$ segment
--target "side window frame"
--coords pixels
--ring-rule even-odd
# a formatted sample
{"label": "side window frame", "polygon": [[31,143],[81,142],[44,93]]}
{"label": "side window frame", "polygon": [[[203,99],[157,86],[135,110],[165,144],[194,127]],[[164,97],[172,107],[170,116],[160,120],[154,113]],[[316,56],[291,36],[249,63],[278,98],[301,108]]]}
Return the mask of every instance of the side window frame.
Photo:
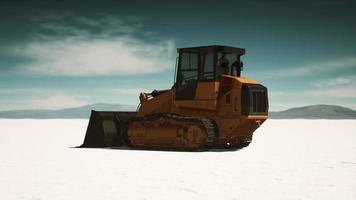
{"label": "side window frame", "polygon": [[[216,72],[217,74],[216,68],[217,66],[216,62],[217,58],[216,57],[216,53],[215,49],[209,49],[207,50],[200,50],[199,53],[199,82],[213,82],[217,81]],[[210,53],[213,55],[212,63],[213,61],[212,66],[213,69],[212,74],[213,78],[209,79],[203,78],[205,73],[206,56],[209,52]]]}
{"label": "side window frame", "polygon": [[[196,90],[197,84],[199,80],[200,62],[200,60],[199,51],[195,52],[191,51],[180,51],[179,54],[179,58],[177,74],[176,89],[176,97],[174,97],[178,100],[190,100],[194,99]],[[190,72],[188,71],[195,72],[196,72],[196,78],[195,76],[196,84],[194,85],[192,85],[192,87],[190,91],[187,91],[187,94],[181,93],[181,88],[179,88],[183,86],[182,82],[184,81],[183,71],[184,72]],[[182,57],[183,53],[189,53],[189,69],[182,69],[182,61],[183,63]],[[197,64],[196,68],[191,69],[191,54],[196,54],[197,58]]]}

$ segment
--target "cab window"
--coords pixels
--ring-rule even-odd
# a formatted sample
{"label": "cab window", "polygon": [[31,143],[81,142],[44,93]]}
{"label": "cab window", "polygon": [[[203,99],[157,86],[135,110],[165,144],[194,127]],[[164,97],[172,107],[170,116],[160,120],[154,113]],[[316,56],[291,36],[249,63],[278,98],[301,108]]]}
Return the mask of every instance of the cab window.
{"label": "cab window", "polygon": [[192,52],[183,52],[184,53],[181,53],[180,61],[181,59],[180,65],[178,70],[177,83],[177,89],[176,98],[179,99],[193,99],[195,95],[196,86],[198,81],[198,53]]}
{"label": "cab window", "polygon": [[236,69],[232,69],[232,66],[235,66],[238,60],[238,54],[234,53],[230,53],[220,52],[217,55],[217,72],[216,76],[217,80],[219,79],[222,74],[233,75],[234,73],[232,72]]}
{"label": "cab window", "polygon": [[214,80],[214,54],[212,53],[204,53],[206,54],[201,54],[201,65],[202,67],[200,76],[200,80]]}
{"label": "cab window", "polygon": [[198,68],[198,54],[196,53],[182,53],[181,58],[181,69],[184,70],[197,70]]}

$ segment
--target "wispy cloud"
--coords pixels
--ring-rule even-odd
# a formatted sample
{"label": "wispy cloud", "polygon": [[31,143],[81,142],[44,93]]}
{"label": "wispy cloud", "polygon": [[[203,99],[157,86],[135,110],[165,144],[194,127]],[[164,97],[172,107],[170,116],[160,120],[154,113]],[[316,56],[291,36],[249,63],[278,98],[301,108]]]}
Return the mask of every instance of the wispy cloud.
{"label": "wispy cloud", "polygon": [[287,94],[287,93],[279,91],[271,91],[273,92],[268,92],[268,95],[271,96],[282,96]]}
{"label": "wispy cloud", "polygon": [[142,92],[151,92],[152,90],[153,89],[149,89],[137,88],[139,89],[133,88],[118,88],[114,89],[110,89],[109,88],[110,92],[122,94],[131,95],[140,96],[138,95]]}
{"label": "wispy cloud", "polygon": [[77,96],[67,95],[61,94],[63,95],[57,95],[41,97],[37,97],[30,100],[29,103],[32,108],[49,109],[57,109],[73,107],[82,106],[88,104],[87,97],[82,97],[84,96],[79,97]]}
{"label": "wispy cloud", "polygon": [[[313,91],[309,91],[310,94],[314,96],[321,97],[325,97],[344,98],[356,98],[356,88],[353,86],[348,86],[344,87],[336,87],[330,88],[318,89]],[[356,102],[356,99],[355,100]]]}
{"label": "wispy cloud", "polygon": [[138,35],[143,32],[142,25],[137,19],[128,21],[112,15],[103,15],[96,18],[76,17],[71,19],[70,23],[66,20],[56,20],[52,22],[39,23],[35,40],[23,46],[18,46],[11,49],[11,53],[28,59],[32,61],[23,65],[22,69],[31,73],[56,75],[75,76],[108,75],[117,74],[122,75],[152,73],[164,70],[171,67],[174,63],[174,55],[175,45],[173,39],[162,39],[158,41],[151,37],[144,40]]}
{"label": "wispy cloud", "polygon": [[352,75],[348,76],[342,76],[333,78],[325,79],[320,80],[313,83],[313,84],[316,88],[313,90],[309,91],[310,94],[314,96],[325,97],[346,98],[354,98],[354,99],[356,103],[356,75]]}
{"label": "wispy cloud", "polygon": [[328,72],[334,71],[342,69],[355,69],[356,71],[356,57],[344,57],[346,58],[342,58],[335,60],[326,61],[324,62],[308,63],[301,65],[293,67],[287,67],[283,69],[276,69],[268,71],[263,73],[264,77],[268,78],[283,77],[289,78],[290,77],[294,77],[307,76],[315,74],[315,73]]}
{"label": "wispy cloud", "polygon": [[345,76],[339,76],[331,78],[321,79],[310,82],[310,86],[309,89],[298,90],[276,91],[269,92],[270,102],[270,107],[272,111],[282,110],[293,107],[298,106],[302,106],[316,104],[329,104],[345,106],[355,110],[356,106],[356,75],[347,75]]}
{"label": "wispy cloud", "polygon": [[[49,90],[27,89],[14,89],[12,90],[0,89],[0,95],[4,95],[6,98],[0,98],[0,110],[23,109],[59,109],[71,107],[75,107],[85,105],[92,103],[91,99],[88,95],[56,90]],[[13,99],[15,96],[16,100]]]}
{"label": "wispy cloud", "polygon": [[356,87],[356,75],[349,75],[347,76],[342,76],[326,79],[319,80],[314,82],[313,85],[319,88],[330,87],[341,86],[339,85],[345,86],[349,85],[350,86]]}
{"label": "wispy cloud", "polygon": [[0,110],[23,109],[59,109],[63,108],[74,107],[101,102],[106,103],[119,103],[137,105],[140,92],[150,92],[152,89],[136,88],[87,88],[83,89],[73,88],[61,89],[39,88],[0,88],[0,96],[4,97],[0,99]]}

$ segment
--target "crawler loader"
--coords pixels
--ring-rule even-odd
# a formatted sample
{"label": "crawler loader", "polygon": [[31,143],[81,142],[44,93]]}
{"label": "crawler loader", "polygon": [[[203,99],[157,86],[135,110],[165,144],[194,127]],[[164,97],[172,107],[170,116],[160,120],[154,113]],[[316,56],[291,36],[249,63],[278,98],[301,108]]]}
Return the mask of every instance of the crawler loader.
{"label": "crawler loader", "polygon": [[175,82],[171,89],[165,90],[154,90],[150,93],[139,93],[140,104],[135,112],[120,112],[96,111],[92,110],[84,142],[80,147],[117,147],[145,149],[157,148],[162,149],[202,150],[239,148],[246,147],[251,142],[253,132],[268,118],[268,101],[267,88],[252,79],[240,76],[243,68],[241,56],[245,54],[245,49],[227,46],[214,45],[177,49],[178,56],[175,73]]}

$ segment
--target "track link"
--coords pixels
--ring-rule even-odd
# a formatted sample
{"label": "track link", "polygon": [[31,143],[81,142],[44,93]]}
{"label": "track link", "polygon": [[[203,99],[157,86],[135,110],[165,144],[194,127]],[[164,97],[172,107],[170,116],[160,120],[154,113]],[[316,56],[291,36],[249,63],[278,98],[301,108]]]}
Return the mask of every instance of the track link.
{"label": "track link", "polygon": [[188,122],[192,122],[197,123],[204,127],[207,133],[207,138],[205,142],[204,146],[212,146],[217,138],[218,136],[218,129],[216,124],[215,121],[209,118],[205,117],[201,117],[187,116],[170,113],[157,113],[155,114],[147,115],[143,117],[137,117],[132,121],[151,121],[156,120],[162,117],[169,118],[174,120]]}

